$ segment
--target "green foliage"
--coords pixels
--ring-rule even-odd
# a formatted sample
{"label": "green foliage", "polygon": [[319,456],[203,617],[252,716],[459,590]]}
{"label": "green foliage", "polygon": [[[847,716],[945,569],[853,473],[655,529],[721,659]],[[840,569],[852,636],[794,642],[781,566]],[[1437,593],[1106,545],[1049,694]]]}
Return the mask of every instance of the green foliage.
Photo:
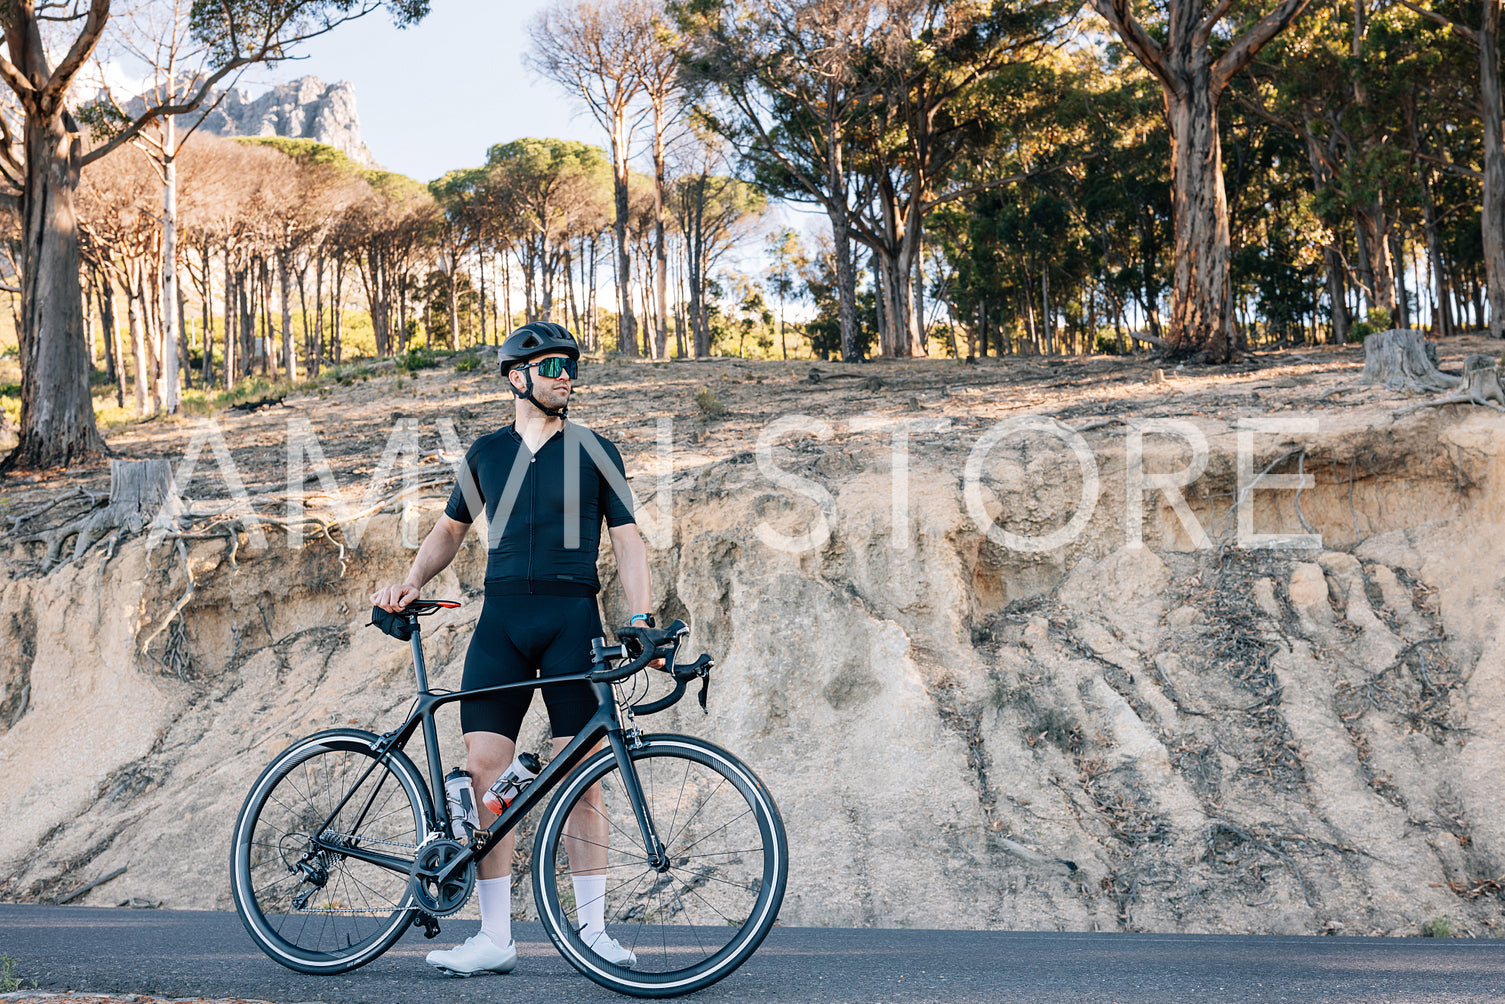
{"label": "green foliage", "polygon": [[[20,961],[6,954],[0,954],[0,993],[14,993],[24,988],[25,980],[17,974],[16,967]],[[31,984],[34,989],[38,985],[34,979]]]}
{"label": "green foliage", "polygon": [[307,390],[307,386],[286,381],[273,381],[259,376],[239,381],[230,391],[207,391],[202,388],[184,389],[180,396],[180,408],[183,414],[198,415],[208,415],[240,403],[268,398],[282,397]]}
{"label": "green foliage", "polygon": [[466,373],[475,371],[480,368],[480,361],[474,356],[466,356],[456,362],[454,369],[458,373]]}
{"label": "green foliage", "polygon": [[406,353],[397,357],[396,366],[399,373],[413,373],[419,370],[438,367],[442,361],[453,353],[424,347],[414,346]]}
{"label": "green foliage", "polygon": [[702,385],[695,394],[694,401],[701,415],[708,419],[715,419],[724,415],[726,408],[724,404],[709,385]]}
{"label": "green foliage", "polygon": [[1350,342],[1362,343],[1369,335],[1389,330],[1393,327],[1390,311],[1380,308],[1375,308],[1369,312],[1367,319],[1354,323],[1350,328],[1348,337]]}
{"label": "green foliage", "polygon": [[[374,5],[349,0],[204,0],[193,0],[188,16],[191,35],[209,50],[212,64],[219,67],[287,58],[289,45],[332,29],[342,22],[374,9]],[[402,26],[415,24],[429,13],[430,0],[386,0],[383,4],[395,24]],[[270,44],[262,50],[263,39]]]}
{"label": "green foliage", "polygon": [[1433,917],[1424,922],[1421,928],[1422,936],[1430,938],[1450,938],[1458,935],[1453,921],[1446,917]]}
{"label": "green foliage", "polygon": [[345,174],[362,176],[368,173],[341,151],[331,146],[310,139],[292,138],[276,136],[259,136],[255,137],[235,137],[232,141],[247,146],[263,147],[278,151],[301,166],[328,167]]}

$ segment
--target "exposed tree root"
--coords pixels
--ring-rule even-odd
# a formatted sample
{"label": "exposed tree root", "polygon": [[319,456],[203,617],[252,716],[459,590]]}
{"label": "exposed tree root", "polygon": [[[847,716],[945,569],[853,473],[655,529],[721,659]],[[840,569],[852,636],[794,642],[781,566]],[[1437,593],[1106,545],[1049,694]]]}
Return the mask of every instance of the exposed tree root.
{"label": "exposed tree root", "polygon": [[1489,407],[1505,413],[1505,390],[1498,377],[1498,361],[1489,355],[1475,353],[1465,359],[1459,392],[1452,395],[1420,403],[1398,411],[1396,417],[1408,414],[1424,408],[1452,404],[1469,404]]}

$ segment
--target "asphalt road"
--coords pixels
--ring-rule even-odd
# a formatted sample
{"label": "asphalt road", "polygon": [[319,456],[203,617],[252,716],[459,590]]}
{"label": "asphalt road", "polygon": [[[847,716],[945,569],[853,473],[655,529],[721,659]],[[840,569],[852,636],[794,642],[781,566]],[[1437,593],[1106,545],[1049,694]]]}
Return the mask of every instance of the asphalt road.
{"label": "asphalt road", "polygon": [[[1456,1004],[1505,1001],[1505,941],[1467,940],[1211,936],[780,928],[740,971],[694,998],[706,1002],[1030,1002],[1149,1004],[1248,1002]],[[372,1004],[486,1001],[519,1004],[623,1000],[580,977],[558,956],[537,924],[514,925],[522,959],[514,974],[461,980],[438,977],[421,960],[434,944],[413,931],[377,962],[343,976],[308,977],[283,969],[258,952],[233,913],[0,905],[0,952],[17,959],[16,973],[46,990],[113,991],[172,997],[243,997],[283,1003]],[[437,941],[446,946],[473,932],[473,923],[454,922]]]}

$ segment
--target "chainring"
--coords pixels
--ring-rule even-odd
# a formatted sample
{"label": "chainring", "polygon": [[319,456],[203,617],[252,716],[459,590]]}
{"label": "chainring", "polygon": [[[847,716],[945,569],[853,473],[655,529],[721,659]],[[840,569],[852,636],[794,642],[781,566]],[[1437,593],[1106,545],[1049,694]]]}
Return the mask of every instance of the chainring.
{"label": "chainring", "polygon": [[418,850],[410,869],[410,885],[412,893],[420,908],[436,917],[448,916],[463,907],[470,897],[475,886],[476,870],[474,861],[442,883],[437,877],[447,866],[466,851],[465,847],[452,839],[440,838],[427,842]]}

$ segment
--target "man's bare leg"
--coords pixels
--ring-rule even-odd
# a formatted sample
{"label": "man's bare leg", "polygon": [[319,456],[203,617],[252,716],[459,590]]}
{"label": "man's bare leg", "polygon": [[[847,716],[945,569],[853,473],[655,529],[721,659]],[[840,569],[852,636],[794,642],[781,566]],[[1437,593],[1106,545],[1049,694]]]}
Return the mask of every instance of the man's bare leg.
{"label": "man's bare leg", "polygon": [[[498,841],[478,863],[477,891],[482,920],[480,933],[454,949],[429,953],[427,962],[454,976],[488,972],[509,972],[516,963],[510,928],[511,898],[511,866],[514,838],[509,834]],[[513,761],[515,742],[497,733],[471,732],[464,735],[467,749],[466,769],[470,773],[477,800],[478,821],[485,828],[497,818],[479,801],[479,797]]]}
{"label": "man's bare leg", "polygon": [[[587,945],[594,944],[605,928],[609,877],[607,873],[609,828],[599,783],[590,787],[571,813],[564,826],[564,849],[568,856],[576,901],[576,922]],[[555,755],[570,741],[566,739],[555,739]]]}

